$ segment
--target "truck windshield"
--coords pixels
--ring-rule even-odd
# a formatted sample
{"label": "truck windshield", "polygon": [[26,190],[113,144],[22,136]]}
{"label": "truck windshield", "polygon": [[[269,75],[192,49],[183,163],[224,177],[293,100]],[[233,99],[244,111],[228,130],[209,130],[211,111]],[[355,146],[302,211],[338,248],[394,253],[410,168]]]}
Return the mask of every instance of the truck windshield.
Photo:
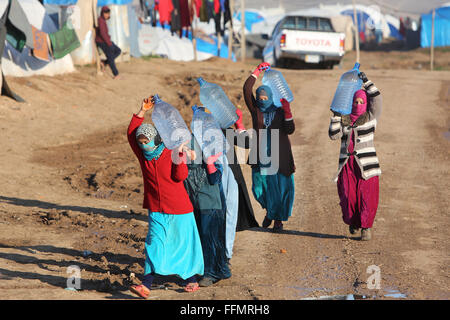
{"label": "truck windshield", "polygon": [[330,20],[326,18],[311,17],[291,16],[287,16],[282,22],[280,27],[284,29],[300,30],[317,31],[328,31],[333,32],[333,29]]}

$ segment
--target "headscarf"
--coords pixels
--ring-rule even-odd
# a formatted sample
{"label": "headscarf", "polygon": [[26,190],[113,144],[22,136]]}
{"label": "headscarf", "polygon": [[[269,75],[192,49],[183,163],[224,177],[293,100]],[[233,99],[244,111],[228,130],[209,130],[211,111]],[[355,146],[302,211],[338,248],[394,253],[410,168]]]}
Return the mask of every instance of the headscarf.
{"label": "headscarf", "polygon": [[111,12],[110,11],[110,10],[108,6],[103,6],[101,9],[101,15],[103,15],[103,13]]}
{"label": "headscarf", "polygon": [[[367,95],[365,91],[361,89],[357,91],[356,91],[353,98],[352,111],[350,115],[350,118],[353,124],[367,109]],[[356,102],[355,102],[357,98],[362,98],[364,102],[363,104],[356,104]]]}
{"label": "headscarf", "polygon": [[147,144],[143,145],[139,142],[138,144],[142,151],[146,159],[150,161],[154,159],[158,159],[165,147],[165,146],[160,137],[159,134],[154,126],[150,124],[143,124],[139,126],[136,132],[136,139],[140,135],[144,136],[150,140]]}
{"label": "headscarf", "polygon": [[[264,123],[268,128],[275,116],[275,112],[277,109],[273,102],[273,95],[272,91],[270,87],[265,85],[261,85],[256,91],[256,104],[259,110],[263,113]],[[260,97],[262,95],[267,96],[268,100],[261,100]]]}

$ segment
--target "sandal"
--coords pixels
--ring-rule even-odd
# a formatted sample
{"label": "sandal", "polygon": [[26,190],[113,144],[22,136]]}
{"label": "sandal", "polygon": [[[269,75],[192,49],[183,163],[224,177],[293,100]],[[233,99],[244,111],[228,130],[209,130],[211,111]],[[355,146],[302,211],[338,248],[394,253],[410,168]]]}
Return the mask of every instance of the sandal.
{"label": "sandal", "polygon": [[187,292],[191,292],[189,293],[199,290],[199,288],[200,288],[198,283],[196,282],[194,283],[189,283],[184,287],[184,291]]}
{"label": "sandal", "polygon": [[141,284],[142,285],[134,285],[130,287],[130,291],[134,293],[140,297],[145,298],[143,299],[148,299],[150,295],[150,290],[145,286]]}

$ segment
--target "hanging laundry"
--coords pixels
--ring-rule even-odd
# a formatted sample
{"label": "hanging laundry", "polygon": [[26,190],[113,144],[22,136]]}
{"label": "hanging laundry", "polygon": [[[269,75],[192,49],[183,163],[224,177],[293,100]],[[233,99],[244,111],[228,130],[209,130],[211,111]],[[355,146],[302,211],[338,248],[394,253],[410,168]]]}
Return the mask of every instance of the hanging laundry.
{"label": "hanging laundry", "polygon": [[202,4],[200,8],[200,14],[199,12],[200,21],[203,22],[209,22],[208,18],[207,9],[207,1],[209,0],[202,0]]}
{"label": "hanging laundry", "polygon": [[31,25],[28,20],[25,13],[17,0],[11,0],[8,16],[6,23],[6,28],[7,32],[6,39],[16,50],[22,52],[23,48],[25,45],[32,49],[34,48],[33,41],[33,35]]}
{"label": "hanging laundry", "polygon": [[53,57],[56,59],[60,59],[74,50],[79,47],[80,47],[80,43],[78,38],[73,28],[70,28],[68,23],[66,22],[61,30],[58,31],[49,35],[50,40],[51,44]]}
{"label": "hanging laundry", "polygon": [[200,12],[202,7],[203,1],[201,0],[192,0],[192,4],[195,5],[195,12],[198,18],[199,16],[200,18]]}
{"label": "hanging laundry", "polygon": [[172,0],[159,0],[159,2],[157,5],[157,10],[159,11],[160,21],[161,27],[165,24],[169,24],[171,21],[171,14],[174,8],[173,5]]}
{"label": "hanging laundry", "polygon": [[171,31],[172,33],[177,32],[181,30],[181,26],[180,7],[180,0],[172,0],[173,8],[172,12],[171,13]]}
{"label": "hanging laundry", "polygon": [[45,33],[32,26],[33,37],[34,49],[31,50],[33,56],[41,60],[48,61],[50,60],[48,44],[48,35]]}
{"label": "hanging laundry", "polygon": [[191,11],[189,5],[189,0],[179,0],[179,4],[181,25],[182,28],[190,27],[191,25]]}

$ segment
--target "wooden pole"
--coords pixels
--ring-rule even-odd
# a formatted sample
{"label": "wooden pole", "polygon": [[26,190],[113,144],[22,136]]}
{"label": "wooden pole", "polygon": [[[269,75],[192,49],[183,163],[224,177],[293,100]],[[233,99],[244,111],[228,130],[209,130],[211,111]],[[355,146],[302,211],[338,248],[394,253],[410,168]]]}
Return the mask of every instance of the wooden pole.
{"label": "wooden pole", "polygon": [[359,63],[360,61],[360,57],[359,38],[359,29],[357,17],[356,10],[355,0],[353,0],[353,13],[355,24],[355,28],[354,28],[356,35],[355,33],[356,49],[356,62]]}
{"label": "wooden pole", "polygon": [[434,42],[435,24],[435,9],[433,9],[432,16],[432,25],[431,36],[430,55],[430,70],[433,71],[434,69]]}
{"label": "wooden pole", "polygon": [[196,33],[197,17],[197,13],[195,1],[192,0],[193,8],[194,12],[193,14],[192,33],[192,39],[194,55],[194,61],[197,61],[197,50],[196,46],[197,44],[196,37]]}
{"label": "wooden pole", "polygon": [[245,27],[245,0],[241,0],[241,43],[241,55],[242,61],[245,61],[246,55],[246,46]]}
{"label": "wooden pole", "polygon": [[233,37],[233,23],[234,5],[234,0],[230,0],[229,2],[230,10],[229,32],[228,39],[228,59],[231,60],[232,60],[232,55]]}

